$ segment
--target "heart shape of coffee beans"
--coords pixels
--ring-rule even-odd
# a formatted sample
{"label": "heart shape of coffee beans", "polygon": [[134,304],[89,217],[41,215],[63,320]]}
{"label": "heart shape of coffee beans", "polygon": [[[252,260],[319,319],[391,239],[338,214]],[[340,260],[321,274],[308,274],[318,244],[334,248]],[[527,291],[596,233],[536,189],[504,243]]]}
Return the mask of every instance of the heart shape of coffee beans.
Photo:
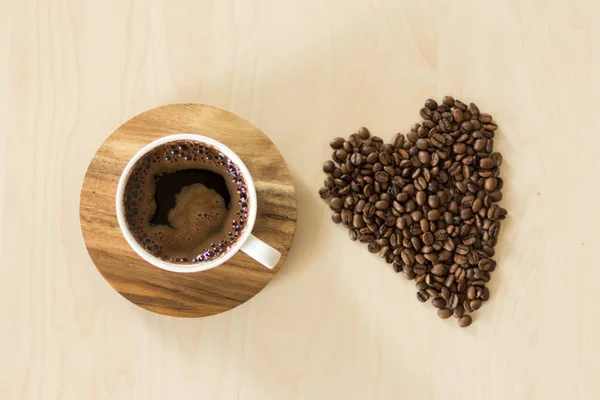
{"label": "heart shape of coffee beans", "polygon": [[490,114],[482,113],[474,103],[467,104],[446,95],[441,104],[429,98],[420,112],[422,122],[414,124],[408,134],[398,134],[392,143],[386,143],[363,127],[346,139],[338,137],[329,142],[333,150],[332,159],[324,162],[323,169],[327,176],[319,193],[333,211],[332,220],[348,229],[351,240],[366,244],[369,252],[376,253],[408,279],[416,282],[418,301],[425,302],[430,299],[440,318],[456,317],[460,327],[468,327],[472,321],[470,314],[480,308],[491,295],[486,285],[496,267],[493,258],[502,221],[508,212],[497,204],[502,198],[503,180],[499,177],[502,155],[493,151],[494,138],[497,127]]}

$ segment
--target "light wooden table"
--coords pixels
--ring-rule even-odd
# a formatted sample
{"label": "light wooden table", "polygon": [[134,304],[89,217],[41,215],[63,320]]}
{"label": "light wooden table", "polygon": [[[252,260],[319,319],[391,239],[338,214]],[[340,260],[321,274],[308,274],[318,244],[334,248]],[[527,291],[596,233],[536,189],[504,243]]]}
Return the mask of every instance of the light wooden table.
{"label": "light wooden table", "polygon": [[[600,3],[592,1],[389,1],[307,0],[172,1],[1,0],[0,15],[0,399],[534,399],[597,399],[600,395],[599,251],[600,245],[598,204],[600,125]],[[103,140],[125,120],[151,107],[174,102],[209,103],[235,112],[268,132],[292,169],[298,193],[298,226],[295,244],[280,275],[252,301],[230,312],[201,320],[165,318],[145,311],[124,300],[102,279],[85,251],[78,220],[79,189],[89,161]],[[455,320],[440,321],[431,307],[416,302],[414,287],[363,248],[348,241],[346,232],[330,223],[330,214],[316,194],[323,177],[319,167],[330,151],[326,145],[332,136],[347,135],[363,124],[386,139],[410,127],[426,97],[446,94],[470,101],[494,115],[502,130],[496,145],[504,154],[505,206],[509,211],[498,248],[498,266],[491,283],[492,299],[477,314],[473,327],[459,330]]]}

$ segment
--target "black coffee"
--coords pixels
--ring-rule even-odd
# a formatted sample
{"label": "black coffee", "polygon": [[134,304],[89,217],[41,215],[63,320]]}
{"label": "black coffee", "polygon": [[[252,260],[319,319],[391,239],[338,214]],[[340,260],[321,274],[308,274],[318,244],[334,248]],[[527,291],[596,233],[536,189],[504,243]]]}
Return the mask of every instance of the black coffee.
{"label": "black coffee", "polygon": [[133,168],[126,185],[124,202],[125,216],[130,231],[140,245],[153,255],[166,261],[187,264],[209,261],[222,256],[239,238],[247,222],[249,202],[246,182],[238,167],[224,154],[212,146],[188,140],[181,140],[167,143],[155,148],[140,159]]}

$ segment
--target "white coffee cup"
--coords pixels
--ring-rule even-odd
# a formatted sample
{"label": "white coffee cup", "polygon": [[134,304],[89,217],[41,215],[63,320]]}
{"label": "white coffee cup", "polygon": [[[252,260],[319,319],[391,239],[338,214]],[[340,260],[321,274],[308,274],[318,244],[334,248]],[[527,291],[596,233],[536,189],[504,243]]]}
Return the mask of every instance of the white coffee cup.
{"label": "white coffee cup", "polygon": [[[138,151],[127,164],[121,175],[117,188],[116,199],[116,212],[120,228],[126,240],[130,246],[138,255],[151,264],[162,269],[174,272],[186,273],[202,271],[217,267],[227,261],[239,251],[242,251],[266,267],[271,269],[275,267],[281,256],[280,252],[257,238],[251,233],[255,223],[257,214],[257,199],[255,186],[252,178],[247,168],[240,158],[230,149],[222,143],[208,137],[194,134],[176,134],[164,137],[150,143]],[[203,143],[218,149],[234,163],[242,173],[246,184],[249,203],[248,216],[245,227],[241,235],[225,254],[214,260],[185,265],[168,262],[150,254],[138,243],[129,230],[126,220],[124,206],[124,191],[131,172],[136,163],[145,155],[153,149],[163,144],[180,140],[185,140]]]}

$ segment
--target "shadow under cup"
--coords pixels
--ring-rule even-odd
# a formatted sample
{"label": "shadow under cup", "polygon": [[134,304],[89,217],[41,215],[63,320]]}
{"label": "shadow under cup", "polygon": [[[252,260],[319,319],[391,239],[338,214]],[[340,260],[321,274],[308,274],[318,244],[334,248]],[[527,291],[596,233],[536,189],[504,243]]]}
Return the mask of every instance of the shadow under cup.
{"label": "shadow under cup", "polygon": [[[243,251],[267,268],[273,268],[277,263],[281,255],[278,251],[255,237],[251,233],[256,219],[257,211],[257,200],[256,191],[253,180],[247,168],[243,162],[233,151],[223,144],[213,139],[204,136],[193,134],[177,134],[161,138],[145,146],[136,153],[127,164],[121,175],[117,188],[116,201],[116,210],[119,226],[130,247],[141,257],[146,261],[155,266],[171,272],[186,273],[202,271],[216,267],[226,262],[239,251]],[[228,158],[242,175],[246,188],[247,204],[245,224],[239,236],[220,256],[204,261],[199,261],[189,264],[176,263],[158,257],[146,250],[136,239],[130,229],[127,219],[127,211],[125,195],[128,182],[139,161],[159,147],[180,141],[185,141],[214,148]],[[188,188],[182,187],[181,193]]]}

